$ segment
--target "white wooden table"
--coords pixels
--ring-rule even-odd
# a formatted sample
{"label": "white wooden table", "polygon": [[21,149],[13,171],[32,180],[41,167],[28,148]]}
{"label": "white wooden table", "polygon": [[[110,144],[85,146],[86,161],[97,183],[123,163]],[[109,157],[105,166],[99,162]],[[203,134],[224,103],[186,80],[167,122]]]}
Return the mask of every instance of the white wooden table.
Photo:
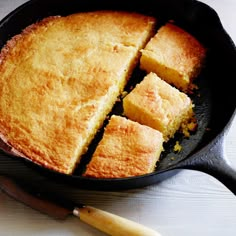
{"label": "white wooden table", "polygon": [[[164,236],[236,236],[236,196],[231,193],[226,187],[217,180],[210,176],[201,172],[186,170],[182,170],[175,175],[160,183],[145,188],[118,192],[101,192],[81,190],[76,191],[74,197],[79,199],[83,202],[138,222],[157,230]],[[65,221],[58,221],[37,212],[26,206],[11,199],[0,191],[0,236],[10,236],[14,235],[23,236],[54,236],[69,236],[80,235],[84,236],[101,235],[105,235],[90,227],[84,224],[74,217],[70,217]],[[204,2],[211,6],[217,11],[226,30],[236,43],[236,0],[204,0]],[[225,154],[236,169],[236,120],[235,118],[225,140]],[[24,0],[0,0],[0,18],[2,18],[18,6],[27,1]]]}

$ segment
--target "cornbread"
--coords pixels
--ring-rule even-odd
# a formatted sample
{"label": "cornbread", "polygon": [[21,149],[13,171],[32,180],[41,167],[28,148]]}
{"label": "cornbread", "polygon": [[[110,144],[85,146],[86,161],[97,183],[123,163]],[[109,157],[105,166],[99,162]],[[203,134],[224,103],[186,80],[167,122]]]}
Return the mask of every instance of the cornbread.
{"label": "cornbread", "polygon": [[135,176],[151,173],[155,168],[157,162],[163,149],[163,135],[158,131],[149,127],[130,120],[124,117],[112,115],[107,126],[105,128],[104,134],[93,155],[91,160],[87,166],[84,176],[100,178],[115,178]]}
{"label": "cornbread", "polygon": [[188,95],[180,91],[163,80],[158,77],[155,73],[151,72],[146,75],[142,81],[138,84],[135,87],[123,100],[124,115],[131,119],[145,125],[149,126],[162,132],[165,141],[167,141],[174,136],[177,131],[181,130],[181,127],[186,128],[188,122],[192,122],[194,115],[193,108],[193,104],[191,100]]}
{"label": "cornbread", "polygon": [[50,169],[67,174],[71,174],[97,132],[102,125],[106,116],[111,110],[117,98],[122,91],[140,58],[140,51],[153,34],[156,20],[152,17],[134,13],[110,11],[97,11],[93,12],[79,13],[63,17],[57,16],[48,17],[28,27],[20,34],[12,38],[0,52],[0,137],[23,157]]}
{"label": "cornbread", "polygon": [[149,72],[154,72],[160,77],[170,84],[187,93],[191,93],[196,86],[194,84],[194,80],[199,74],[203,66],[206,54],[206,50],[202,44],[194,37],[190,34],[181,28],[171,23],[167,23],[160,28],[152,39],[147,43],[146,47],[142,50],[142,54],[140,62],[140,68],[148,73]]}

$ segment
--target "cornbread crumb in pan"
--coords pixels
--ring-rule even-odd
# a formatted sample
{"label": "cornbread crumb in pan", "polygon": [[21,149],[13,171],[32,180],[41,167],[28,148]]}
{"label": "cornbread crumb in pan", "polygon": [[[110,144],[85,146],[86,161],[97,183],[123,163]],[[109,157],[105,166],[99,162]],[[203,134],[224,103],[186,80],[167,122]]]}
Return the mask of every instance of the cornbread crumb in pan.
{"label": "cornbread crumb in pan", "polygon": [[188,95],[180,91],[163,80],[158,77],[155,73],[151,72],[145,76],[143,80],[138,84],[136,86],[123,100],[124,115],[131,119],[140,123],[151,127],[158,130],[163,133],[164,140],[167,141],[174,136],[177,131],[183,128],[186,134],[188,134],[187,130],[188,126],[187,124],[194,121],[193,103],[192,102]]}
{"label": "cornbread crumb in pan", "polygon": [[117,98],[121,93],[140,57],[140,50],[152,36],[156,20],[152,17],[134,13],[106,11],[79,13],[63,17],[49,17],[28,27],[20,34],[12,38],[0,52],[0,134],[8,144],[18,151],[23,156],[45,167],[62,173],[71,174],[80,160],[81,155],[85,153],[89,144],[112,108]]}
{"label": "cornbread crumb in pan", "polygon": [[115,178],[136,176],[144,174],[151,173],[155,168],[157,162],[163,149],[163,138],[162,133],[149,127],[130,120],[124,117],[112,115],[107,126],[105,128],[104,134],[95,151],[90,162],[89,162],[83,175],[88,177],[105,178]]}
{"label": "cornbread crumb in pan", "polygon": [[146,47],[142,50],[142,54],[140,62],[140,68],[148,72],[154,72],[160,77],[172,85],[173,85],[184,92],[191,93],[196,86],[194,83],[194,79],[198,76],[203,66],[206,55],[206,50],[204,46],[194,37],[192,35],[181,28],[173,24],[168,22],[160,28],[152,39],[147,43]]}

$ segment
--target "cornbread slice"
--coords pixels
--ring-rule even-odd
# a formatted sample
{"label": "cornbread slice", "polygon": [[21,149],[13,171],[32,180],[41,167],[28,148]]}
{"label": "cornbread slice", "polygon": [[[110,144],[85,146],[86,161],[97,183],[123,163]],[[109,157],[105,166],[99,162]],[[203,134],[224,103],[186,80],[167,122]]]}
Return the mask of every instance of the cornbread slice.
{"label": "cornbread slice", "polygon": [[202,44],[194,37],[190,34],[181,28],[171,23],[168,23],[159,29],[153,38],[147,43],[146,47],[142,50],[142,54],[140,62],[140,68],[148,72],[154,72],[160,77],[172,85],[173,85],[184,92],[189,93],[196,87],[193,82],[200,72],[202,68],[204,60],[206,56],[206,50]]}
{"label": "cornbread slice", "polygon": [[193,109],[193,104],[191,100],[188,95],[180,91],[163,80],[158,77],[155,73],[151,72],[145,76],[143,80],[123,99],[123,103],[124,113],[127,117],[142,124],[149,126],[162,132],[165,141],[167,141],[174,136],[175,133],[183,127],[185,130],[188,126],[188,122],[193,121],[194,114]]}
{"label": "cornbread slice", "polygon": [[105,132],[94,153],[90,162],[87,166],[84,176],[100,178],[115,178],[135,176],[146,174],[154,171],[157,162],[163,149],[163,138],[162,133],[147,126],[145,126],[121,116],[112,115],[107,126],[105,128]]}
{"label": "cornbread slice", "polygon": [[49,17],[28,27],[20,34],[12,38],[0,52],[0,137],[22,156],[46,167],[62,173],[71,174],[80,160],[97,131],[101,126],[106,116],[111,110],[119,94],[121,93],[140,57],[140,50],[151,37],[156,22],[154,18],[136,13],[109,11],[97,11],[93,12],[79,13],[63,17]]}

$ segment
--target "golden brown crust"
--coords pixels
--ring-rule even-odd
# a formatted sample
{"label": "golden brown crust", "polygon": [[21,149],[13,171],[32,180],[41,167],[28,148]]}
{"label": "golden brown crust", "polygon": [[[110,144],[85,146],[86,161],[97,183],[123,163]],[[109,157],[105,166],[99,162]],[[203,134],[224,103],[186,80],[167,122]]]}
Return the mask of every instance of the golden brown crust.
{"label": "golden brown crust", "polygon": [[132,13],[105,11],[98,12],[80,13],[64,17],[50,17],[28,27],[19,35],[12,38],[1,51],[0,58],[0,133],[9,144],[24,156],[39,164],[60,172],[70,174],[74,169],[81,156],[85,152],[88,145],[115,102],[117,97],[123,89],[134,67],[138,61],[140,49],[150,37],[155,22],[154,18]]}
{"label": "golden brown crust", "polygon": [[194,86],[192,85],[193,79],[197,77],[203,65],[204,60],[206,55],[206,49],[197,39],[187,32],[181,28],[171,23],[167,23],[159,29],[153,38],[149,41],[144,50],[142,50],[141,64],[141,68],[149,72],[154,72],[163,79],[169,83],[186,92],[191,92]]}
{"label": "golden brown crust", "polygon": [[103,137],[94,153],[91,161],[87,166],[84,176],[100,178],[118,178],[142,175],[152,172],[154,170],[156,163],[159,159],[162,150],[163,138],[160,132],[151,128],[132,121],[122,117],[113,115],[105,129]]}
{"label": "golden brown crust", "polygon": [[48,23],[49,24],[53,19],[61,17],[59,16],[50,16],[38,22],[31,25],[30,25],[24,29],[23,30],[20,34],[14,36],[9,40],[7,42],[5,46],[1,49],[0,58],[0,66],[6,59],[6,57],[11,57],[16,55],[14,55],[10,54],[14,52],[14,48],[17,47],[17,44],[21,44],[22,40],[25,40],[26,37],[32,33],[34,33],[35,34],[37,30],[41,30],[41,29],[44,25],[46,28]]}
{"label": "golden brown crust", "polygon": [[191,99],[184,93],[173,87],[158,77],[155,73],[152,72],[145,76],[145,77],[141,83],[137,84],[135,88],[123,99],[124,114],[131,119],[145,125],[147,125],[162,132],[165,140],[166,141],[173,137],[176,132],[180,129],[182,124],[186,124],[194,116],[193,111],[193,105]]}

